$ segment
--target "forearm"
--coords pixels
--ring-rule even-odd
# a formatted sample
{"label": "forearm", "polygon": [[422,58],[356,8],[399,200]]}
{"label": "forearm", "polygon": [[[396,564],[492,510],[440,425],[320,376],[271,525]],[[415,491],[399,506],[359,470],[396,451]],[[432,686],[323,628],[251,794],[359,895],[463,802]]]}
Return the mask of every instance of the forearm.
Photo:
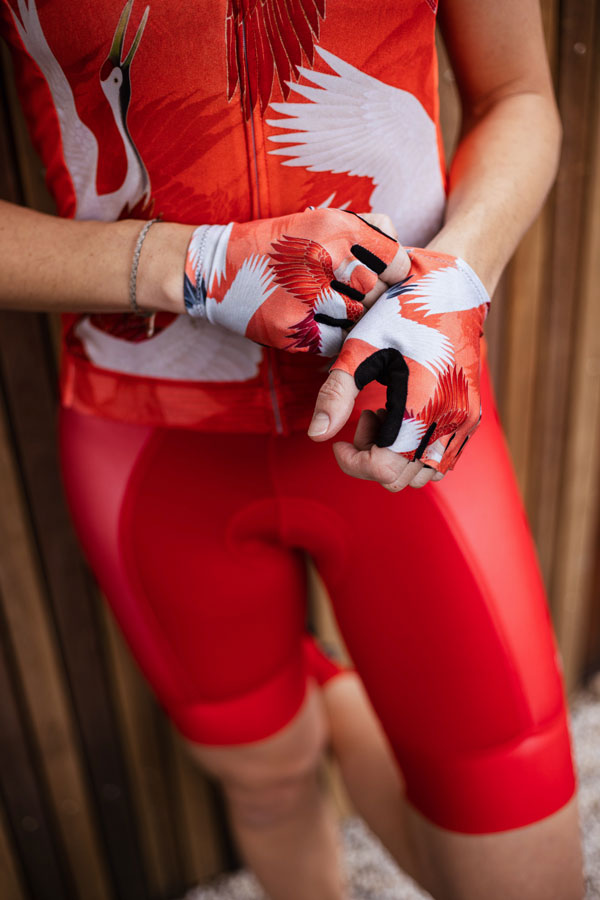
{"label": "forearm", "polygon": [[[111,223],[63,219],[0,201],[0,307],[32,311],[129,312],[129,278],[135,245],[143,223],[134,219]],[[183,272],[186,249],[193,227],[161,222],[151,228],[143,244],[137,280],[137,301],[142,309],[183,312]]]}
{"label": "forearm", "polygon": [[547,95],[523,92],[503,97],[492,104],[481,114],[472,116],[467,123],[450,169],[450,188],[444,225],[428,247],[463,257],[478,273],[490,294],[494,291],[501,274],[522,236],[539,211],[555,177],[560,147],[561,128],[553,100]]}

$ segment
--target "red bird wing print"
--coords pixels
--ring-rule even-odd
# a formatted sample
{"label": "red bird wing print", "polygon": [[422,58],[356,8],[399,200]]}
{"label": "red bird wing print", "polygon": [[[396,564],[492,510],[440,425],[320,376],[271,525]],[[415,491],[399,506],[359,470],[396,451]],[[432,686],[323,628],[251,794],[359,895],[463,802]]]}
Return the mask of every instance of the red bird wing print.
{"label": "red bird wing print", "polygon": [[428,426],[436,421],[436,427],[428,443],[432,443],[439,438],[455,431],[464,423],[468,415],[468,382],[462,369],[458,370],[455,365],[452,369],[445,370],[439,377],[434,396],[427,403],[416,415],[411,410],[407,415],[418,419]]}
{"label": "red bird wing print", "polygon": [[334,277],[331,257],[322,245],[309,239],[283,235],[279,240],[272,243],[273,251],[270,256],[276,282],[294,296],[310,307],[306,316],[293,327],[289,335],[292,340],[291,346],[299,349],[306,348],[310,352],[319,352],[321,345],[320,331],[314,317],[313,308],[319,295],[329,288]]}
{"label": "red bird wing print", "polygon": [[249,118],[258,100],[263,113],[271,98],[275,74],[279,83],[284,99],[288,96],[289,88],[285,81],[298,78],[298,69],[304,56],[312,66],[314,54],[314,44],[319,36],[320,21],[325,15],[325,0],[228,0],[226,27],[228,75],[228,101],[232,98],[235,90],[239,85],[245,117]]}
{"label": "red bird wing print", "polygon": [[277,283],[303,302],[313,305],[321,292],[329,288],[334,277],[331,256],[322,245],[310,239],[283,235],[279,240],[272,243],[273,250],[270,254],[271,264]]}
{"label": "red bird wing print", "polygon": [[[321,336],[315,316],[315,306],[337,294],[331,285],[334,278],[333,263],[330,255],[321,244],[311,239],[282,235],[280,239],[272,242],[271,265],[276,283],[298,300],[310,307],[309,311],[303,319],[294,325],[288,336],[292,339],[291,348],[308,348],[309,352],[319,352],[321,345]],[[362,303],[337,295],[342,301],[345,307],[345,314],[350,321],[358,320],[364,309]]]}

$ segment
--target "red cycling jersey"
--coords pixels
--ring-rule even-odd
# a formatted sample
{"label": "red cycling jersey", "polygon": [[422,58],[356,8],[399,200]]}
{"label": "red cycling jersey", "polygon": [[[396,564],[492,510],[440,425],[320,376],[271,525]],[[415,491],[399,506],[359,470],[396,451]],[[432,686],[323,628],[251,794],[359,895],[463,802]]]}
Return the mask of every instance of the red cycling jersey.
{"label": "red cycling jersey", "polygon": [[[47,182],[61,216],[108,220],[161,215],[164,220],[189,224],[222,223],[283,215],[312,206],[332,206],[389,213],[403,243],[422,247],[440,226],[445,200],[443,153],[439,130],[434,0],[386,0],[369,15],[363,2],[327,3],[323,0],[209,0],[200,4],[144,4],[121,0],[71,4],[61,0],[0,0],[0,28],[12,51],[19,92],[34,143],[46,168]],[[265,349],[210,324],[164,313],[158,316],[155,334],[147,339],[143,320],[129,314],[64,316],[61,386],[62,405],[139,424],[179,426],[218,431],[286,432],[306,427],[316,392],[326,375],[327,361]],[[373,405],[373,389],[361,397],[361,406]]]}

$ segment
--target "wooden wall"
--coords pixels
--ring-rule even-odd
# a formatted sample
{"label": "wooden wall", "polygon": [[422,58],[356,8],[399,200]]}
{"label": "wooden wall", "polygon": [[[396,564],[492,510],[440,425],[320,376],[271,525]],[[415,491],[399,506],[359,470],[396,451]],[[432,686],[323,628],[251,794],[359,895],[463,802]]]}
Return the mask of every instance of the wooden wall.
{"label": "wooden wall", "polygon": [[[0,318],[0,896],[5,900],[81,898],[96,900],[176,897],[186,887],[237,862],[224,822],[220,792],[191,765],[127,653],[76,545],[62,498],[55,440],[55,322],[52,317],[2,312]],[[600,664],[600,578],[598,525],[600,465],[600,131],[599,9],[594,0],[543,0],[546,32],[565,130],[560,173],[552,197],[522,243],[499,288],[486,326],[500,411],[539,552],[569,685],[575,686],[587,670]],[[50,211],[40,166],[28,145],[4,56],[0,130],[0,197]],[[440,70],[445,136],[451,148],[459,125],[453,77],[442,54]],[[313,602],[319,629],[329,636],[336,632],[320,588],[314,583]]]}

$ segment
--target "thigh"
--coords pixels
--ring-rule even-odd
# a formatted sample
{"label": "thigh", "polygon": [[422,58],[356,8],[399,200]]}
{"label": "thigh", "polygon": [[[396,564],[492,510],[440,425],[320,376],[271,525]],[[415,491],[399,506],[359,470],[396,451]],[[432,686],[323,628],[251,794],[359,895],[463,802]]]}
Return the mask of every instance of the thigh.
{"label": "thigh", "polygon": [[328,588],[343,637],[402,768],[410,801],[430,821],[446,829],[471,833],[502,831],[533,823],[563,807],[573,795],[574,781],[563,691],[551,625],[534,549],[497,416],[487,373],[484,369],[482,423],[455,470],[441,482],[391,495],[375,484],[346,478],[322,445],[305,446],[293,473],[288,459],[285,490],[300,497],[309,487],[316,525],[307,539]]}
{"label": "thigh", "polygon": [[298,552],[278,545],[276,517],[265,460],[265,439],[253,436],[217,436],[179,430],[141,428],[62,410],[61,417],[61,452],[65,489],[81,544],[137,661],[168,714],[185,737],[198,743],[225,745],[262,740],[288,723],[299,709],[306,694],[307,672],[302,646],[305,611],[304,561]]}

